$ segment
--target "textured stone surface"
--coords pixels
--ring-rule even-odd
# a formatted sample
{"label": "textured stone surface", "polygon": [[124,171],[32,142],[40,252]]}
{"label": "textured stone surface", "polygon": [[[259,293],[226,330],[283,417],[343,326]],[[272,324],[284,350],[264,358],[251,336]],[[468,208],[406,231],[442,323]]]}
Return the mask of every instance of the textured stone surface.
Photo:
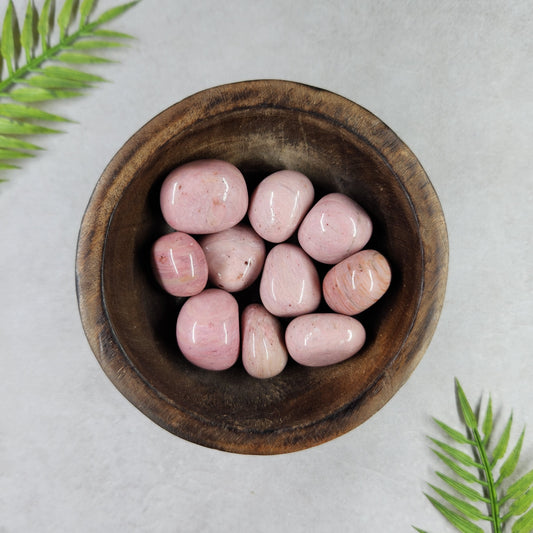
{"label": "textured stone surface", "polygon": [[238,358],[240,341],[239,315],[238,304],[234,297],[227,292],[219,289],[207,289],[201,293],[188,299],[183,305],[178,316],[176,328],[176,334],[179,347],[185,357],[192,363],[202,368],[210,370],[223,370],[232,366]]}
{"label": "textured stone surface", "polygon": [[264,241],[248,226],[241,224],[215,234],[208,235],[199,240],[207,261],[210,282],[220,288],[232,292],[243,290],[252,284],[259,276],[265,260],[265,248]]}
{"label": "textured stone surface", "polygon": [[263,379],[273,377],[278,374],[285,368],[288,358],[284,337],[284,333],[280,321],[259,304],[251,304],[244,309],[241,318],[242,346],[242,361],[245,369],[251,376]]}
{"label": "textured stone surface", "polygon": [[339,313],[350,315],[358,314],[373,305],[387,290],[391,281],[391,271],[388,262],[384,256],[375,250],[362,250],[344,260],[328,271],[323,281],[323,294],[326,302],[331,309]]}
{"label": "textured stone surface", "polygon": [[302,173],[291,170],[281,170],[264,178],[254,191],[251,197],[248,216],[252,226],[259,235],[269,242],[280,243],[288,239],[294,232],[311,206],[314,198],[314,188],[310,180]]}
{"label": "textured stone surface", "polygon": [[183,165],[175,169],[167,176],[161,188],[160,197],[161,210],[167,223],[176,230],[194,234],[206,234],[221,231],[237,224],[245,216],[248,206],[248,193],[246,184],[242,174],[235,166],[227,162],[218,160],[198,160]]}
{"label": "textured stone surface", "polygon": [[151,256],[152,269],[159,284],[169,293],[175,296],[191,296],[199,293],[205,288],[208,277],[208,268],[206,258],[198,242],[188,234],[181,232],[173,232],[159,238],[152,247]]}
{"label": "textured stone surface", "polygon": [[298,232],[298,239],[301,246],[313,259],[326,264],[335,264],[363,248],[371,237],[372,231],[372,223],[367,213],[360,205],[344,194],[332,193],[321,198],[312,208],[303,220]]}
{"label": "textured stone surface", "polygon": [[321,294],[320,282],[317,271],[311,260],[300,247],[292,244],[283,243],[272,248],[266,258],[260,284],[260,296],[263,304],[269,312],[280,317],[292,317],[311,312],[317,308],[320,302]]}
{"label": "textured stone surface", "polygon": [[357,353],[363,347],[366,337],[365,329],[357,319],[349,316],[333,313],[315,313],[300,316],[292,320],[287,327],[285,335],[286,346],[292,358],[300,364],[314,367],[325,366],[343,361]]}

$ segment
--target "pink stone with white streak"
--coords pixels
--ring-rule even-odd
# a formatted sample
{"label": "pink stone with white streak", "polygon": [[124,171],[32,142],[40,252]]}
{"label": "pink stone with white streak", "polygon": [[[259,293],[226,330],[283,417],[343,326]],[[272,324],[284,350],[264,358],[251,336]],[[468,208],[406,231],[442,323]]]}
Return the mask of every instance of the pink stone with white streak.
{"label": "pink stone with white streak", "polygon": [[199,160],[184,164],[173,170],[164,181],[160,193],[160,203],[163,216],[167,223],[176,230],[193,234],[206,234],[218,232],[233,226],[240,222],[245,215],[248,207],[248,193],[246,183],[242,174],[234,165],[224,161],[211,159],[212,160]]}
{"label": "pink stone with white streak", "polygon": [[291,170],[281,170],[270,175],[263,179],[252,194],[248,214],[251,225],[259,235],[269,242],[278,243],[285,241],[293,234],[312,204],[314,197],[314,188],[311,181],[302,173]]}
{"label": "pink stone with white streak", "polygon": [[389,287],[391,280],[391,269],[385,257],[375,250],[362,250],[344,260],[330,269],[323,279],[323,292],[326,303],[333,311],[347,315],[355,315],[367,309],[383,296]]}
{"label": "pink stone with white streak", "polygon": [[347,359],[357,353],[365,343],[366,337],[365,329],[359,321],[352,317],[333,313],[317,313],[300,316],[292,320],[286,328],[285,337],[287,349],[292,358],[299,363],[306,366],[317,367],[338,363]]}
{"label": "pink stone with white streak", "polygon": [[262,379],[273,377],[277,375],[285,368],[288,358],[287,350],[285,346],[283,329],[279,320],[271,314],[261,304],[250,304],[244,310],[241,317],[242,345],[242,360],[245,369],[251,376]]}
{"label": "pink stone with white streak", "polygon": [[227,292],[220,289],[206,289],[198,295],[190,297],[183,305],[179,313],[176,326],[176,334],[178,345],[183,355],[193,364],[199,367],[210,370],[224,370],[232,366],[238,358],[240,345],[239,311],[237,302],[233,296]]}
{"label": "pink stone with white streak", "polygon": [[206,258],[198,242],[188,234],[181,232],[174,232],[161,237],[153,244],[151,252],[151,263],[155,277],[164,290],[175,296],[187,297],[197,294],[205,288],[208,277],[208,268]]}
{"label": "pink stone with white streak", "polygon": [[216,286],[230,292],[240,291],[250,286],[259,276],[265,260],[265,242],[249,227],[241,224],[220,232],[205,236],[200,240],[200,244],[205,254],[207,261],[210,281]]}
{"label": "pink stone with white streak", "polygon": [[372,232],[372,223],[370,218],[361,206],[344,194],[338,193],[332,193],[323,197],[316,203],[303,220],[298,231],[298,239],[301,246],[313,259],[326,264],[335,264],[363,248],[370,239]]}
{"label": "pink stone with white streak", "polygon": [[312,261],[299,246],[283,243],[272,248],[266,258],[260,284],[260,295],[262,303],[269,312],[278,317],[293,317],[314,311],[319,305],[321,298],[321,287],[317,271]]}

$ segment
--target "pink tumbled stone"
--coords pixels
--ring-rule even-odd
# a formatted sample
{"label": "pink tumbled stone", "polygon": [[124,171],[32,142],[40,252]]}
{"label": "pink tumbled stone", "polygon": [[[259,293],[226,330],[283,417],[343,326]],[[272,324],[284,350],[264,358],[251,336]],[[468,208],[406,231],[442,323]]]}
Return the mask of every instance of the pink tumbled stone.
{"label": "pink tumbled stone", "polygon": [[242,343],[242,359],[245,370],[253,377],[264,379],[276,376],[285,368],[288,358],[282,327],[278,319],[271,314],[261,304],[249,304],[243,312],[241,319]]}
{"label": "pink tumbled stone", "polygon": [[387,291],[391,281],[391,269],[385,257],[375,250],[362,250],[344,260],[329,270],[323,281],[323,292],[326,303],[333,311],[347,315],[355,315],[370,307]]}
{"label": "pink tumbled stone", "polygon": [[173,170],[164,181],[160,193],[160,203],[163,216],[167,223],[176,230],[194,234],[206,234],[218,232],[236,225],[245,216],[248,206],[248,193],[246,183],[242,174],[234,165],[224,161],[211,159],[213,160],[199,160],[184,164]]}
{"label": "pink tumbled stone", "polygon": [[278,243],[285,241],[292,235],[311,206],[314,198],[314,189],[310,180],[302,173],[291,170],[283,170],[274,173],[263,179],[252,194],[248,214],[251,225],[258,234],[269,242]]}
{"label": "pink tumbled stone", "polygon": [[227,292],[219,289],[207,289],[199,294],[191,297],[183,304],[178,316],[176,328],[176,335],[179,348],[185,357],[193,364],[199,367],[210,370],[224,370],[232,366],[237,360],[239,353],[240,342],[239,311],[237,302],[233,296]]}
{"label": "pink tumbled stone", "polygon": [[305,366],[318,367],[334,364],[345,360],[357,353],[365,343],[366,335],[364,328],[360,322],[353,317],[332,313],[317,313],[300,316],[291,321],[287,327],[285,335],[286,345],[290,355],[297,362]]}
{"label": "pink tumbled stone", "polygon": [[344,194],[338,193],[331,193],[321,198],[313,207],[305,217],[300,226],[298,233],[299,243],[309,256],[318,261],[327,264],[335,264],[363,248],[370,239],[372,232],[372,223],[368,215],[361,206]]}
{"label": "pink tumbled stone", "polygon": [[223,231],[203,237],[199,242],[205,254],[207,261],[210,281],[219,288],[232,292],[240,291],[248,287],[259,277],[265,258],[265,248],[264,241],[249,227],[241,224]]}
{"label": "pink tumbled stone", "polygon": [[272,248],[266,258],[260,284],[260,295],[262,303],[269,312],[280,317],[292,317],[312,312],[318,307],[321,297],[321,291],[320,282],[316,268],[311,260],[302,249],[293,244],[283,243]]}
{"label": "pink tumbled stone", "polygon": [[165,235],[156,240],[152,247],[151,254],[151,263],[156,279],[163,289],[175,296],[187,297],[197,294],[203,290],[206,285],[208,277],[208,268],[206,258],[198,242],[188,234],[180,232],[175,232]]}

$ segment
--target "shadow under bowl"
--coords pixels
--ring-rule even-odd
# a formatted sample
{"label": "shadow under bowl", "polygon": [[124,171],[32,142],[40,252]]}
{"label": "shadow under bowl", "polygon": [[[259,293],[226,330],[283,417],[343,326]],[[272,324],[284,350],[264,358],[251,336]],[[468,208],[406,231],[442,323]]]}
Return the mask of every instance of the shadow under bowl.
{"label": "shadow under bowl", "polygon": [[[229,84],[202,91],[168,108],[136,132],[116,154],[97,183],[81,224],[76,261],[76,277],[79,308],[86,336],[103,370],[121,393],[154,422],[178,436],[204,446],[237,453],[268,454],[291,452],[320,444],[355,428],[379,410],[402,386],[421,359],[436,328],[444,297],[448,263],[448,244],[444,217],[437,195],[417,158],[389,127],[364,108],[331,92],[292,82],[275,80],[261,80]],[[180,354],[175,337],[175,321],[183,300],[164,293],[154,280],[150,267],[149,249],[158,236],[169,231],[159,210],[159,189],[166,175],[181,163],[204,158],[226,159],[244,173],[250,192],[266,175],[281,169],[295,169],[309,176],[319,195],[335,192],[345,193],[366,208],[375,226],[368,248],[379,250],[391,263],[392,283],[386,295],[358,317],[367,329],[367,342],[359,354],[344,362],[324,368],[306,368],[291,361],[279,376],[264,381],[248,376],[240,363],[226,371],[214,372],[194,367]],[[236,295],[241,308],[258,297],[252,289]]]}

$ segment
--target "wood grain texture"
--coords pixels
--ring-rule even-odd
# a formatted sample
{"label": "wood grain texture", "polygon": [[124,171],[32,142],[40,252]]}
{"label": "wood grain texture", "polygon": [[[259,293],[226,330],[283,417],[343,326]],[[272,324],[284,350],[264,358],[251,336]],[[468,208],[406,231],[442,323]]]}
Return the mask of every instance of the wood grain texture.
{"label": "wood grain texture", "polygon": [[[122,147],[104,171],[89,202],[80,230],[76,263],[77,294],[82,321],[90,345],[107,376],[133,404],[160,426],[193,443],[237,453],[272,454],[296,451],[325,442],[355,428],[382,407],[405,382],[422,357],[434,333],[444,299],[448,262],[448,242],[442,209],[430,181],[414,154],[385,124],[367,110],[331,92],[287,81],[260,80],[231,84],[202,91],[170,107],[146,124]],[[180,164],[200,158],[220,158],[235,164],[245,174],[250,192],[268,173],[287,168],[305,173],[314,183],[318,196],[335,191],[348,194],[365,208],[374,222],[374,233],[368,246],[387,256],[392,268],[392,287],[378,303],[358,316],[367,329],[367,343],[358,356],[326,368],[305,368],[291,361],[278,377],[262,381],[248,376],[240,363],[225,372],[210,372],[191,366],[179,352],[174,335],[176,317],[183,300],[166,295],[157,285],[150,270],[149,249],[157,237],[169,231],[159,212],[159,189],[166,174]],[[237,295],[240,308],[257,299],[257,285]]]}

